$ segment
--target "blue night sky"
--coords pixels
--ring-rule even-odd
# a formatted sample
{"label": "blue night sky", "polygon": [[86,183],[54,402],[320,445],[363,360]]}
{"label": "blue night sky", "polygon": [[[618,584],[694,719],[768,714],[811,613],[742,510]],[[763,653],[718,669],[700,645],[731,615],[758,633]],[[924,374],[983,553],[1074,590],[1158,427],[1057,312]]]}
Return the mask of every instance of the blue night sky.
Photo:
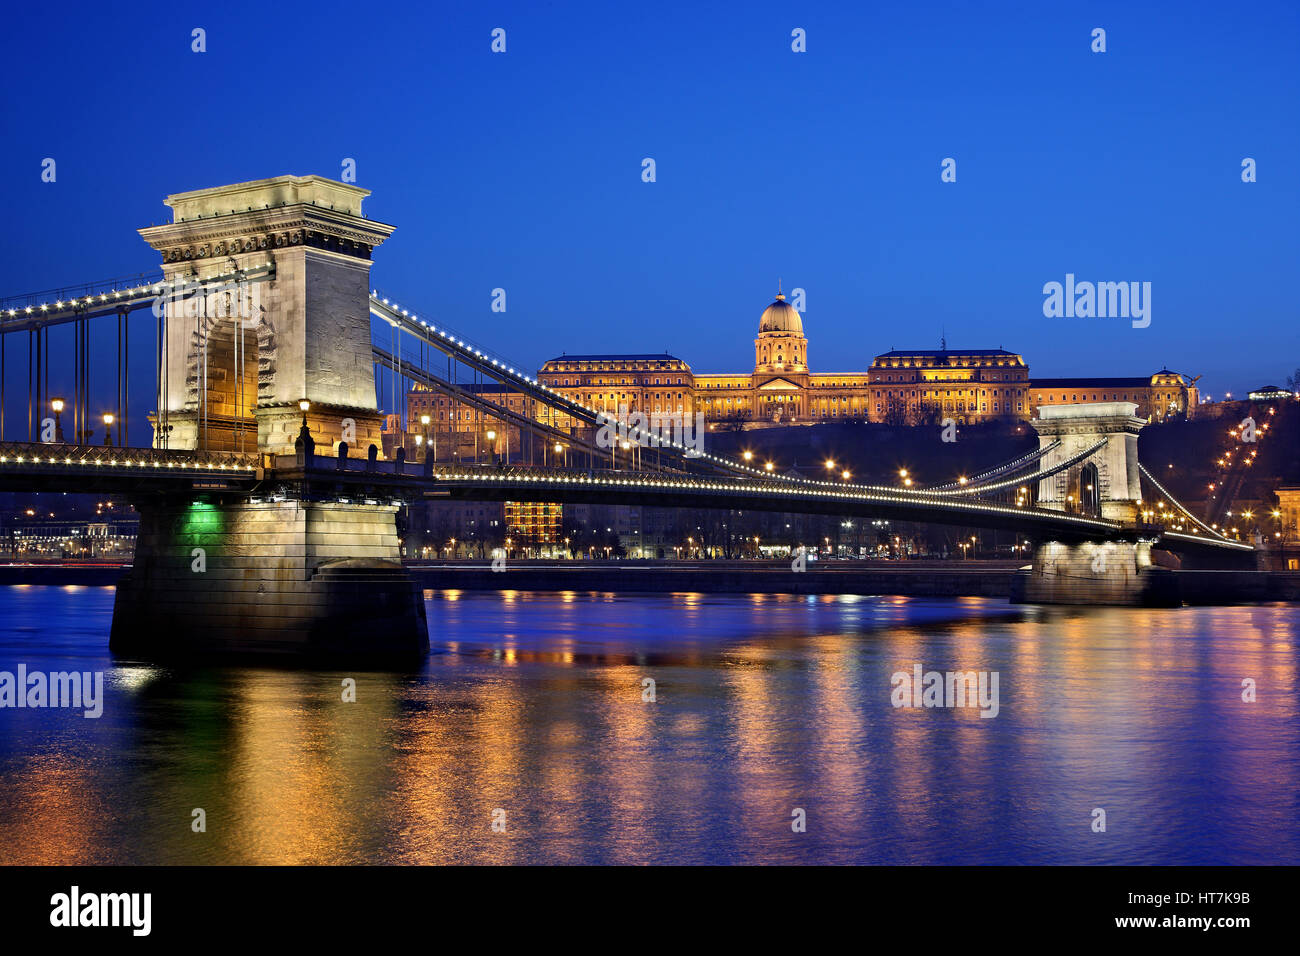
{"label": "blue night sky", "polygon": [[[208,5],[191,14],[176,4],[20,5],[9,12],[0,48],[8,72],[2,169],[10,224],[0,294],[6,296],[153,269],[159,261],[134,230],[166,218],[165,194],[289,173],[339,177],[344,158],[355,158],[369,216],[398,226],[375,257],[372,285],[527,368],[562,352],[672,351],[701,372],[751,369],[757,320],[778,284],[803,288],[813,371],[858,371],[889,347],[963,347],[999,346],[1022,352],[1035,376],[1148,374],[1163,365],[1197,376],[1211,396],[1284,380],[1300,363],[1296,291],[1300,77],[1300,16],[1294,3],[1222,4],[427,4],[400,9],[352,3]],[[1044,318],[1042,285],[1069,273],[1081,280],[1152,282],[1152,325],[1134,330],[1126,319]],[[940,160],[957,159],[957,183],[940,183]],[[1258,183],[1241,183],[1242,158],[1258,161]],[[507,30],[507,53],[490,53],[492,28]],[[57,183],[40,182],[42,158],[57,159]],[[206,29],[208,53],[190,52],[192,28]],[[1107,53],[1090,52],[1092,28],[1107,30]],[[490,312],[493,288],[507,289],[508,312]],[[790,51],[793,28],[806,29],[808,53]],[[657,183],[641,182],[642,158],[657,161]],[[153,405],[146,385],[133,401],[142,413]],[[141,355],[140,385],[152,359]]]}

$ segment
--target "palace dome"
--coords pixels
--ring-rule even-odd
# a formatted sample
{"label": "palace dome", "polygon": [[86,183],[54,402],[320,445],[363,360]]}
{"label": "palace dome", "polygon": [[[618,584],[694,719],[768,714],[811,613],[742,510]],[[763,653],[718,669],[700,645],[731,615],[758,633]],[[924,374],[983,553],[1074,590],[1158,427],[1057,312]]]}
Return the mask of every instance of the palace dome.
{"label": "palace dome", "polygon": [[799,313],[793,306],[786,302],[783,294],[778,294],[775,301],[767,307],[761,315],[759,333],[777,332],[803,335],[802,323]]}

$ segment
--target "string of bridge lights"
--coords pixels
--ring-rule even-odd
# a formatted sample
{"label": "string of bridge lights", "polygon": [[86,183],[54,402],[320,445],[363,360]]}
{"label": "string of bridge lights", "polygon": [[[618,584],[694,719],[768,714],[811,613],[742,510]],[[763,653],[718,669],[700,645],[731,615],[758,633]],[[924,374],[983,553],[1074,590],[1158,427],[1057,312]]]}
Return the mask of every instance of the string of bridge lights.
{"label": "string of bridge lights", "polygon": [[214,471],[255,472],[258,466],[237,461],[207,463],[149,460],[142,458],[138,461],[130,458],[104,460],[100,458],[74,458],[66,455],[62,459],[52,455],[43,459],[40,455],[20,455],[13,456],[0,455],[0,465],[14,464],[49,465],[73,465],[85,467],[117,466],[133,468],[177,469],[209,473]]}
{"label": "string of bridge lights", "polygon": [[49,317],[63,311],[85,309],[100,305],[122,305],[144,298],[152,298],[170,293],[189,280],[206,287],[274,269],[274,261],[268,261],[235,271],[201,279],[197,275],[183,276],[178,275],[162,282],[111,290],[103,293],[89,294],[80,298],[61,299],[36,305],[0,310],[0,314],[10,318],[32,316]]}
{"label": "string of bridge lights", "polygon": [[980,474],[970,477],[960,477],[958,481],[931,487],[923,490],[933,493],[943,493],[952,490],[965,490],[969,493],[977,493],[986,490],[982,487],[976,487],[983,483],[1002,474],[1014,473],[1033,461],[1042,457],[1062,445],[1060,438],[1017,459]]}
{"label": "string of bridge lights", "polygon": [[[948,499],[941,501],[922,501],[900,489],[884,489],[885,493],[868,493],[842,486],[833,486],[829,489],[803,488],[777,485],[763,488],[764,492],[790,496],[808,496],[911,505],[919,504],[943,507],[969,512],[986,512],[1023,517],[1027,515],[1058,521],[1090,529],[1117,530],[1108,522],[1045,509],[1026,509],[960,499]],[[494,472],[451,471],[439,473],[441,481],[465,481],[497,483],[519,483],[578,484],[595,486],[679,489],[733,493],[746,487],[714,481],[655,478],[608,478],[591,475],[556,475],[524,473],[504,474]]]}
{"label": "string of bridge lights", "polygon": [[[1139,461],[1139,468],[1142,474],[1150,480],[1154,487],[1170,501],[1180,511],[1203,529],[1215,536],[1226,540],[1226,536],[1199,519],[1170,493],[1161,484],[1143,464]],[[1199,535],[1199,531],[1193,533]]]}

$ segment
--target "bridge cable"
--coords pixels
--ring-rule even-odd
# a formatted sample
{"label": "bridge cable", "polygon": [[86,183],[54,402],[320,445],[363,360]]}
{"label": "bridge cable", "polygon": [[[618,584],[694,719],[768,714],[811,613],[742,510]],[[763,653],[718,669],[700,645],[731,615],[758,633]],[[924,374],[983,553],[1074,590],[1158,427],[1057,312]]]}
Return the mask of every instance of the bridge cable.
{"label": "bridge cable", "polygon": [[934,493],[940,497],[963,495],[978,496],[1000,490],[1023,482],[1040,481],[1053,476],[1090,457],[1107,444],[1108,439],[1103,439],[1095,445],[1057,463],[1045,470],[1026,476],[1020,476],[972,489],[964,489]]}
{"label": "bridge cable", "polygon": [[1141,462],[1139,462],[1139,470],[1155,487],[1162,494],[1181,511],[1194,522],[1212,535],[1228,540],[1226,535],[1213,528],[1197,517],[1169,493]]}
{"label": "bridge cable", "polygon": [[947,483],[923,489],[924,491],[939,492],[951,490],[969,490],[976,486],[987,482],[1003,475],[1017,471],[1036,461],[1063,443],[1058,439],[1047,445],[1039,448],[1013,461],[997,466],[993,469],[962,481]]}

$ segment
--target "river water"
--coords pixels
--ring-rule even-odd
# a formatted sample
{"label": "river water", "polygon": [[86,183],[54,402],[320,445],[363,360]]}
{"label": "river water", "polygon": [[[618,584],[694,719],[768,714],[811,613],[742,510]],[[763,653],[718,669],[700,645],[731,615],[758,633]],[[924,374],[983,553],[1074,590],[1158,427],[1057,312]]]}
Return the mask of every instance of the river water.
{"label": "river water", "polygon": [[[115,660],[107,650],[112,588],[0,587],[0,671],[104,671],[103,715],[95,720],[69,709],[0,708],[0,854],[6,863],[1084,863],[1195,864],[1300,863],[1300,722],[1296,697],[1300,608],[1288,605],[1166,610],[1013,607],[997,600],[757,595],[427,592],[432,651],[422,671],[399,674],[247,667],[180,669]],[[894,707],[896,673],[910,676],[921,670],[998,673],[997,714],[988,707]],[[356,680],[355,701],[344,701],[346,679]],[[1255,683],[1255,701],[1242,700],[1246,679]]]}

